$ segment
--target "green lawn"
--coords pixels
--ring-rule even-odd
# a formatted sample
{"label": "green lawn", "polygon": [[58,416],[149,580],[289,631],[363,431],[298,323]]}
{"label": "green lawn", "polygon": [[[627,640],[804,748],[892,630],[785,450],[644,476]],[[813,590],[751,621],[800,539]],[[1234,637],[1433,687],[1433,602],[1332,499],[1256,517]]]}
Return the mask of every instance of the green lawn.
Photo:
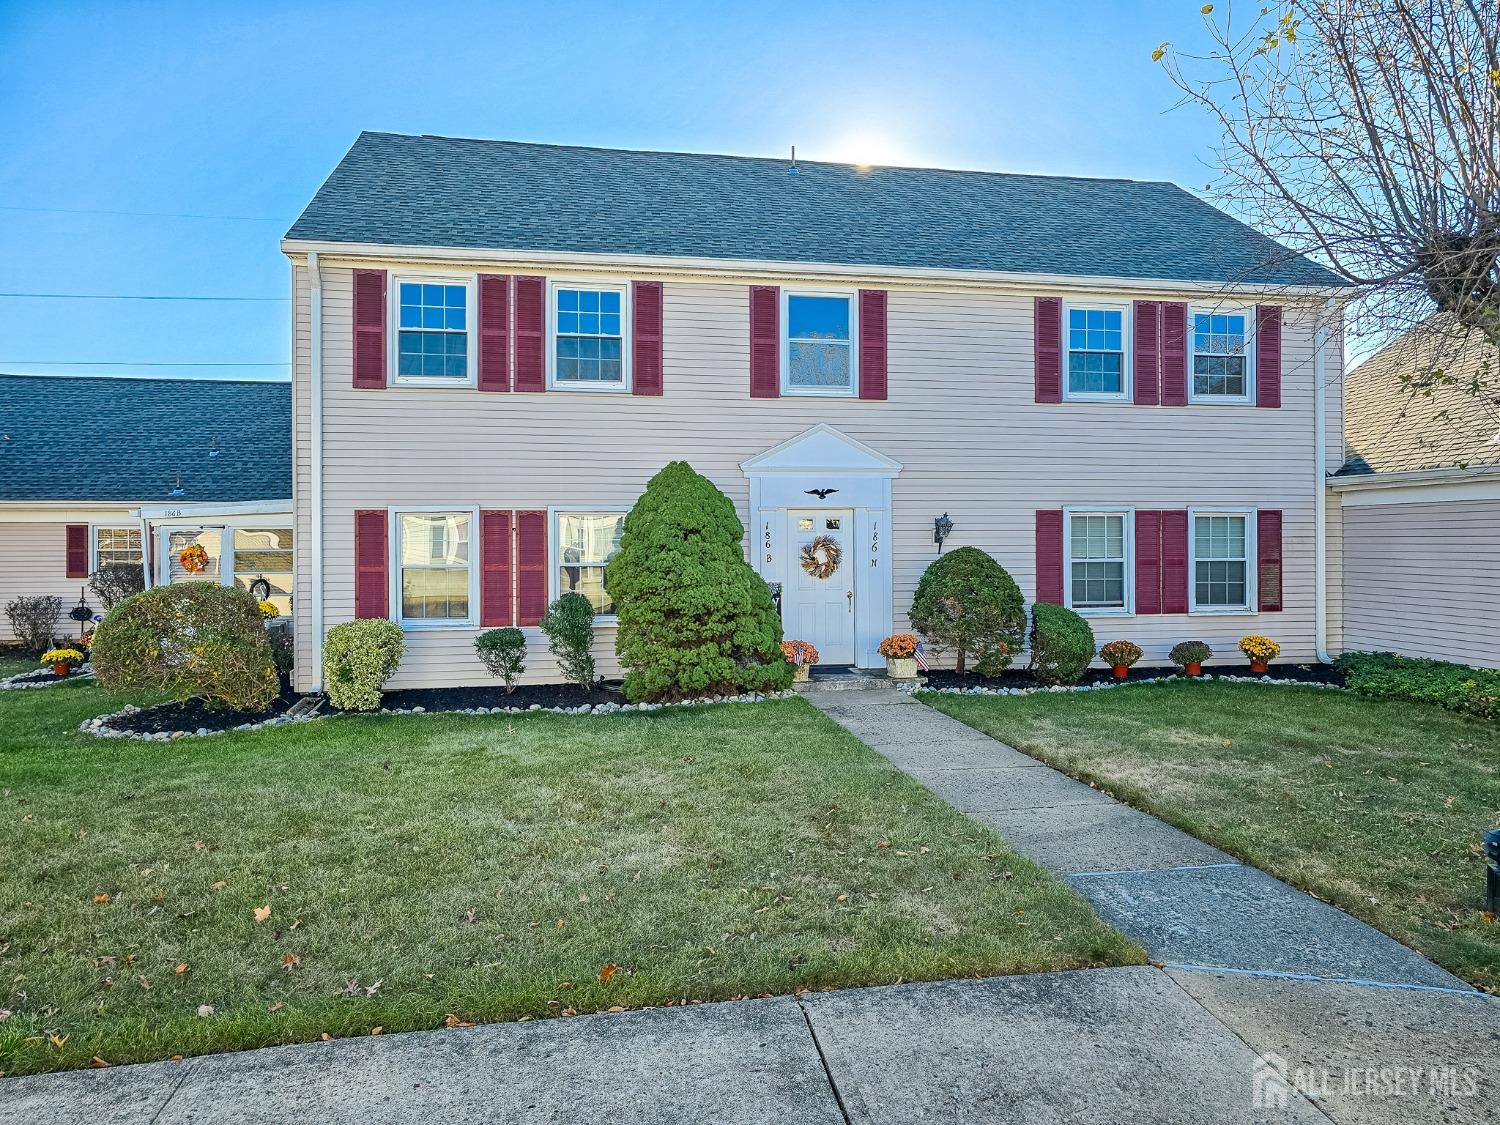
{"label": "green lawn", "polygon": [[925,695],[924,701],[1073,775],[1095,782],[1121,798],[1372,923],[1467,980],[1490,990],[1500,987],[1500,925],[1484,915],[1484,864],[1477,851],[1480,834],[1500,823],[1500,726],[1422,705],[1379,701],[1313,688],[1236,684],[1176,683],[1083,694],[1040,694],[1024,697]]}
{"label": "green lawn", "polygon": [[1143,961],[1140,949],[1105,926],[1078,897],[798,700],[611,717],[359,717],[167,744],[96,740],[76,732],[79,721],[119,705],[91,683],[0,695],[0,1048],[0,1072],[21,1073],[291,1042],[438,1026],[450,1020],[498,1020],[806,989]]}

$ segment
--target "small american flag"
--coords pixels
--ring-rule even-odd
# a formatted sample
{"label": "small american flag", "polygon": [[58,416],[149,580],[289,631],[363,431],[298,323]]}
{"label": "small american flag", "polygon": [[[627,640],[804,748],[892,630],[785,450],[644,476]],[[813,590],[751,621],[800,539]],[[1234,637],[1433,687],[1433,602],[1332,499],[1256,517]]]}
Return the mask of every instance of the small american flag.
{"label": "small american flag", "polygon": [[919,669],[925,672],[929,670],[928,662],[925,653],[925,643],[919,642],[914,653],[914,658]]}

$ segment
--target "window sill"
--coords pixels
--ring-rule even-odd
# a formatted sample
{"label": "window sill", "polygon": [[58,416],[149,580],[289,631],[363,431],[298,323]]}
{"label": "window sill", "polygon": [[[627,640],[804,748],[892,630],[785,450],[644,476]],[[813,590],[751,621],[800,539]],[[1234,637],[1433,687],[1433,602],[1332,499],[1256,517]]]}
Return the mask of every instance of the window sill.
{"label": "window sill", "polygon": [[445,620],[429,622],[415,622],[402,620],[397,622],[404,632],[433,632],[471,630],[479,627],[474,621]]}
{"label": "window sill", "polygon": [[1189,396],[1188,405],[1193,406],[1256,406],[1255,400],[1251,397],[1227,396],[1223,397],[1217,396]]}
{"label": "window sill", "polygon": [[838,388],[823,390],[800,387],[795,388],[784,386],[780,390],[781,397],[837,398],[856,399],[857,395],[854,388]]}
{"label": "window sill", "polygon": [[1107,618],[1134,617],[1134,612],[1128,608],[1121,607],[1117,608],[1082,608],[1068,607],[1081,616],[1088,618],[1098,617]]}
{"label": "window sill", "polygon": [[477,380],[471,377],[461,378],[426,378],[389,376],[386,385],[386,389],[450,389],[454,390],[473,389],[477,388]]}
{"label": "window sill", "polygon": [[1113,403],[1127,405],[1133,405],[1133,400],[1125,394],[1094,394],[1079,392],[1069,392],[1065,391],[1062,402],[1095,403]]}
{"label": "window sill", "polygon": [[629,385],[622,383],[618,384],[600,383],[576,383],[565,381],[553,381],[548,384],[548,390],[567,393],[589,393],[630,394],[632,389]]}
{"label": "window sill", "polygon": [[1246,616],[1258,616],[1258,611],[1248,607],[1242,606],[1238,607],[1193,607],[1188,610],[1190,616],[1216,616],[1223,617]]}

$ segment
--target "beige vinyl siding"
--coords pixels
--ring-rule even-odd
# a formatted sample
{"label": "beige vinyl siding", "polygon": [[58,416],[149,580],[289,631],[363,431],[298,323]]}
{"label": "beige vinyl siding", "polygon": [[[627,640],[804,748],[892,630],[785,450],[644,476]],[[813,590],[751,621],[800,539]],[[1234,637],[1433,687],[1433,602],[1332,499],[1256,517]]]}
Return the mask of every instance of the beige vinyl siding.
{"label": "beige vinyl siding", "polygon": [[1350,650],[1384,650],[1487,667],[1500,667],[1500,517],[1500,499],[1354,506],[1348,503],[1343,507],[1345,647]]}
{"label": "beige vinyl siding", "polygon": [[59,510],[44,512],[0,509],[0,642],[15,640],[14,632],[3,610],[4,605],[21,596],[56,596],[63,602],[56,633],[71,635],[77,633],[77,626],[66,614],[77,605],[82,588],[90,605],[98,612],[103,606],[87,585],[87,579],[67,578],[66,549],[66,526],[70,524],[115,527],[139,527],[139,522],[123,509],[119,512]]}
{"label": "beige vinyl siding", "polygon": [[[1151,508],[1228,505],[1284,511],[1285,612],[1265,615],[1105,617],[1094,622],[1100,642],[1127,636],[1143,644],[1149,662],[1162,662],[1176,640],[1204,638],[1232,665],[1241,662],[1234,643],[1246,632],[1265,632],[1281,641],[1288,660],[1313,657],[1313,427],[1310,311],[1286,308],[1282,409],[1203,405],[1170,408],[1091,403],[1034,404],[1032,292],[896,286],[874,278],[851,284],[889,288],[889,401],[875,402],[822,398],[749,398],[748,283],[667,277],[664,289],[664,397],[640,398],[613,393],[488,394],[466,389],[394,388],[376,391],[352,389],[351,270],[324,263],[324,527],[326,624],[330,627],[353,616],[353,512],[359,508],[446,504],[514,509],[629,504],[667,460],[684,459],[720,485],[747,518],[749,485],[738,463],[824,422],[905,465],[893,484],[894,629],[903,629],[915,582],[935,556],[931,520],[946,510],[956,525],[948,546],[976,545],[990,552],[1015,575],[1029,601],[1034,593],[1034,510],[1040,508],[1119,505]],[[476,629],[413,632],[393,687],[487,683],[471,648]],[[296,432],[304,434],[307,414],[306,272],[298,268]],[[298,550],[300,652],[308,652],[309,551]],[[298,445],[297,478],[299,544],[304,544],[309,466]],[[539,636],[528,658],[528,680],[552,679],[556,672]],[[615,673],[612,630],[600,629],[601,672]],[[1330,455],[1338,449],[1339,416],[1329,412]],[[1339,359],[1330,353],[1329,385],[1337,387]],[[1174,299],[1167,293],[1102,295]],[[298,684],[312,682],[304,662]],[[513,272],[547,273],[532,265]]]}

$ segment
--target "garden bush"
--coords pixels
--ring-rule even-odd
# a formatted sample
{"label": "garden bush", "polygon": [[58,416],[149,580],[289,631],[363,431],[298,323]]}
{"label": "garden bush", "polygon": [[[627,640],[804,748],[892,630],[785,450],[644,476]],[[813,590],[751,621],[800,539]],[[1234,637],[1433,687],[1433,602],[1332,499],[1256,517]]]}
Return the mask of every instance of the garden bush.
{"label": "garden bush", "polygon": [[524,670],[527,643],[524,633],[518,628],[504,627],[489,630],[479,635],[475,641],[476,653],[491,675],[501,679],[508,694],[513,692],[516,680]]}
{"label": "garden bush", "polygon": [[1051,603],[1036,603],[1032,610],[1033,623],[1030,640],[1032,674],[1040,681],[1048,684],[1069,685],[1079,682],[1096,652],[1095,636],[1087,620],[1072,610]]}
{"label": "garden bush", "polygon": [[1403,657],[1390,652],[1351,652],[1338,657],[1335,664],[1344,674],[1346,688],[1364,696],[1435,704],[1450,710],[1489,719],[1500,719],[1500,671],[1475,668],[1455,663],[1427,659]]}
{"label": "garden bush", "polygon": [[279,686],[272,652],[255,598],[246,591],[202,581],[155,588],[125,599],[109,611],[92,635],[91,657],[99,683],[109,691],[161,691],[179,699],[201,695],[209,705],[253,712],[267,710],[278,694]]}
{"label": "garden bush", "polygon": [[631,701],[657,701],[720,694],[781,691],[791,686],[792,668],[780,651],[781,625],[767,584],[745,561],[742,545],[743,527],[729,498],[684,462],[673,462],[655,475],[626,518],[620,548],[606,569],[606,584],[619,613],[616,650],[625,669],[624,692]]}
{"label": "garden bush", "polygon": [[22,596],[14,599],[5,606],[5,612],[18,643],[26,652],[34,656],[49,648],[62,610],[61,599],[55,596]]}
{"label": "garden bush", "polygon": [[1209,659],[1212,655],[1212,649],[1207,643],[1199,640],[1181,641],[1170,650],[1169,657],[1174,664],[1183,668],[1190,664],[1201,664]]}
{"label": "garden bush", "polygon": [[539,625],[549,640],[551,649],[558,661],[560,669],[568,680],[587,690],[594,682],[595,662],[591,653],[594,636],[594,609],[587,597],[575,592],[569,592],[562,595],[548,606]]}
{"label": "garden bush", "polygon": [[987,553],[974,547],[962,547],[938,558],[926,568],[917,587],[909,615],[915,629],[922,635],[936,657],[951,649],[955,652],[957,673],[965,674],[970,656],[976,657],[975,671],[984,676],[997,676],[1008,668],[1022,644],[1026,622],[1024,600],[1019,587],[1005,569]]}
{"label": "garden bush", "polygon": [[144,574],[140,565],[125,563],[107,563],[89,577],[88,584],[102,603],[105,610],[110,609],[123,600],[144,590]]}
{"label": "garden bush", "polygon": [[373,711],[379,707],[382,687],[398,667],[404,648],[404,633],[398,625],[386,619],[361,619],[336,625],[328,631],[324,647],[324,686],[330,701],[344,711]]}

